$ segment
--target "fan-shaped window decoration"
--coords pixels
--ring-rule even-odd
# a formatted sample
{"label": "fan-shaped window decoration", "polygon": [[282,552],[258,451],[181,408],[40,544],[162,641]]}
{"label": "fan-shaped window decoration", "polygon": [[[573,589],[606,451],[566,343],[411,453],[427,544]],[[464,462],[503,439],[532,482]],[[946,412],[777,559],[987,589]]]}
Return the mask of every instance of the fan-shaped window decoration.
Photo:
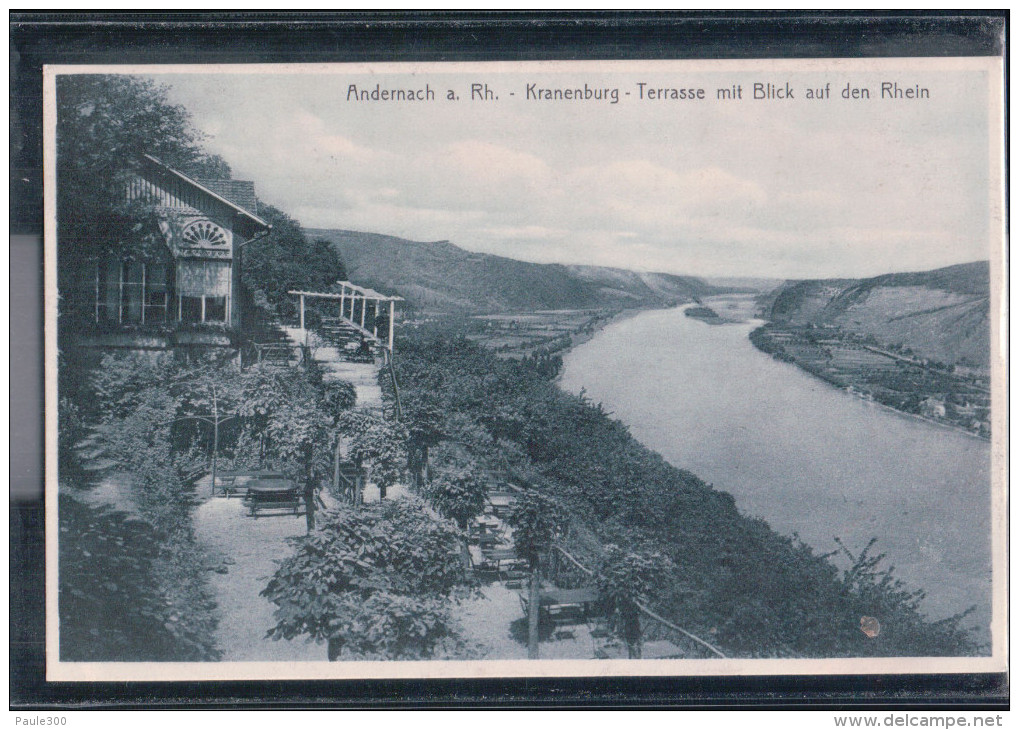
{"label": "fan-shaped window decoration", "polygon": [[207,220],[193,222],[188,225],[183,232],[182,236],[185,243],[189,245],[206,247],[209,246],[221,246],[227,244],[227,236],[225,231],[219,226]]}

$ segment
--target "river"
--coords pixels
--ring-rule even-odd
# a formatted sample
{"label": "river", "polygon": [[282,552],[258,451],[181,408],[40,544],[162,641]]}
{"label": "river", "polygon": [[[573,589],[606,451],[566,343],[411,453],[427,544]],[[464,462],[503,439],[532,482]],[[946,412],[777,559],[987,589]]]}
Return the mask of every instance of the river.
{"label": "river", "polygon": [[[566,355],[560,385],[573,393],[582,390],[628,426],[635,437],[675,465],[692,471],[717,489],[731,493],[742,513],[763,518],[780,534],[796,533],[818,553],[836,550],[835,536],[856,553],[872,538],[907,585],[928,592],[923,606],[931,617],[940,618],[976,605],[977,610],[966,624],[978,626],[986,639],[991,608],[990,445],[975,437],[900,414],[837,389],[795,367],[756,350],[747,337],[760,320],[712,326],[684,315],[681,309],[647,311],[612,324]],[[707,302],[719,311],[724,301]]]}

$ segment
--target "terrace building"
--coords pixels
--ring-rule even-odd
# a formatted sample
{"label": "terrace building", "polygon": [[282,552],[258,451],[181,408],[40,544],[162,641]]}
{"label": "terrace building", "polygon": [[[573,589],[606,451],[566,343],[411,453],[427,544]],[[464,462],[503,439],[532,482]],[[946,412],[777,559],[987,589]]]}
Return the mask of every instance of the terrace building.
{"label": "terrace building", "polygon": [[236,347],[242,319],[241,272],[242,247],[269,234],[272,226],[258,216],[254,185],[250,181],[194,179],[146,154],[136,175],[127,185],[127,199],[152,204],[158,221],[159,235],[166,244],[146,253],[108,254],[95,263],[94,270],[84,273],[79,290],[70,293],[73,307],[92,324],[75,339],[77,344],[91,347],[161,350],[183,347]]}

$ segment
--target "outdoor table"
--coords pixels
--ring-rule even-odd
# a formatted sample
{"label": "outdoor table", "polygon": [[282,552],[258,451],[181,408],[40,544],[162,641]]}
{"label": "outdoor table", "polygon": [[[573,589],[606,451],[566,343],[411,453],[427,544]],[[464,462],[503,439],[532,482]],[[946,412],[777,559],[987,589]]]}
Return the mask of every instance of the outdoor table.
{"label": "outdoor table", "polygon": [[667,659],[684,658],[688,656],[681,647],[668,640],[657,640],[643,643],[642,647],[641,658],[646,659]]}
{"label": "outdoor table", "polygon": [[297,485],[291,480],[280,478],[259,478],[249,483],[247,487],[247,499],[251,516],[256,517],[259,509],[292,509],[294,514],[298,513],[300,505],[300,496]]}
{"label": "outdoor table", "polygon": [[596,588],[588,587],[584,588],[568,589],[547,589],[540,592],[540,603],[542,607],[549,606],[581,605],[586,607],[587,604],[598,602],[598,592]]}
{"label": "outdoor table", "polygon": [[[596,588],[579,588],[575,589],[542,589],[539,593],[539,611],[553,621],[556,625],[574,623],[578,619],[587,620],[590,615],[589,607],[598,601],[598,593]],[[526,614],[528,607],[528,598],[525,592],[520,592],[520,598],[521,606]],[[580,611],[579,618],[576,611],[579,607]]]}
{"label": "outdoor table", "polygon": [[285,479],[283,472],[270,470],[222,470],[217,474],[224,477],[243,477],[259,479]]}
{"label": "outdoor table", "polygon": [[247,487],[249,492],[266,494],[292,491],[296,491],[297,485],[291,480],[278,476],[262,477],[254,479],[248,483]]}
{"label": "outdoor table", "polygon": [[494,505],[507,506],[513,504],[517,498],[517,494],[510,492],[489,492],[489,502]]}
{"label": "outdoor table", "polygon": [[514,550],[510,549],[482,549],[483,563],[479,566],[481,570],[490,571],[502,573],[503,563],[514,564],[521,561]]}
{"label": "outdoor table", "polygon": [[517,560],[518,557],[514,549],[496,549],[494,550],[488,550],[483,552],[487,560],[495,562],[500,562],[506,560]]}
{"label": "outdoor table", "polygon": [[517,495],[506,492],[489,492],[488,501],[492,512],[497,517],[505,517],[509,515],[517,500]]}
{"label": "outdoor table", "polygon": [[237,479],[247,480],[260,478],[271,479],[280,479],[284,478],[283,472],[262,470],[223,470],[218,472],[216,478],[217,486],[222,487],[224,494],[228,497],[245,486],[245,483],[238,484]]}

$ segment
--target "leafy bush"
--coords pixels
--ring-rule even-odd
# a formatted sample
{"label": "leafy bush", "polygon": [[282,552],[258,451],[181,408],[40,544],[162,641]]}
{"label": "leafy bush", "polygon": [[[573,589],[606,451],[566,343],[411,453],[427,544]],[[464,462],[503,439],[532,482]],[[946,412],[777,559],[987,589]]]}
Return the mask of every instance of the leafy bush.
{"label": "leafy bush", "polygon": [[483,512],[487,501],[488,487],[480,472],[480,466],[473,460],[461,457],[457,458],[445,454],[444,459],[436,465],[432,480],[427,489],[427,497],[440,514],[456,523],[462,530],[466,530],[471,520]]}
{"label": "leafy bush", "polygon": [[322,513],[317,529],[305,538],[296,539],[297,552],[282,562],[261,594],[277,605],[275,616],[277,623],[266,636],[279,640],[305,635],[319,642],[330,642],[329,658],[339,658],[341,651],[358,658],[427,658],[457,645],[455,626],[448,610],[450,602],[465,594],[467,580],[459,560],[459,535],[453,524],[433,518],[416,497],[380,502],[358,508],[346,507]]}
{"label": "leafy bush", "polygon": [[164,533],[148,523],[108,509],[95,509],[65,495],[59,500],[59,583],[60,653],[64,661],[198,661],[218,658],[212,639],[214,627],[212,605],[200,582],[201,559],[192,546],[179,550],[179,537]]}
{"label": "leafy bush", "polygon": [[641,630],[639,603],[654,600],[661,591],[662,577],[672,571],[671,561],[659,554],[628,551],[611,544],[606,546],[596,577],[601,601],[617,634],[627,645],[631,658],[640,658]]}
{"label": "leafy bush", "polygon": [[555,500],[535,490],[531,489],[518,499],[507,519],[508,524],[514,528],[513,535],[514,545],[517,555],[529,562],[532,568],[536,568],[542,555],[546,554],[557,540],[564,533],[568,520],[567,514]]}

